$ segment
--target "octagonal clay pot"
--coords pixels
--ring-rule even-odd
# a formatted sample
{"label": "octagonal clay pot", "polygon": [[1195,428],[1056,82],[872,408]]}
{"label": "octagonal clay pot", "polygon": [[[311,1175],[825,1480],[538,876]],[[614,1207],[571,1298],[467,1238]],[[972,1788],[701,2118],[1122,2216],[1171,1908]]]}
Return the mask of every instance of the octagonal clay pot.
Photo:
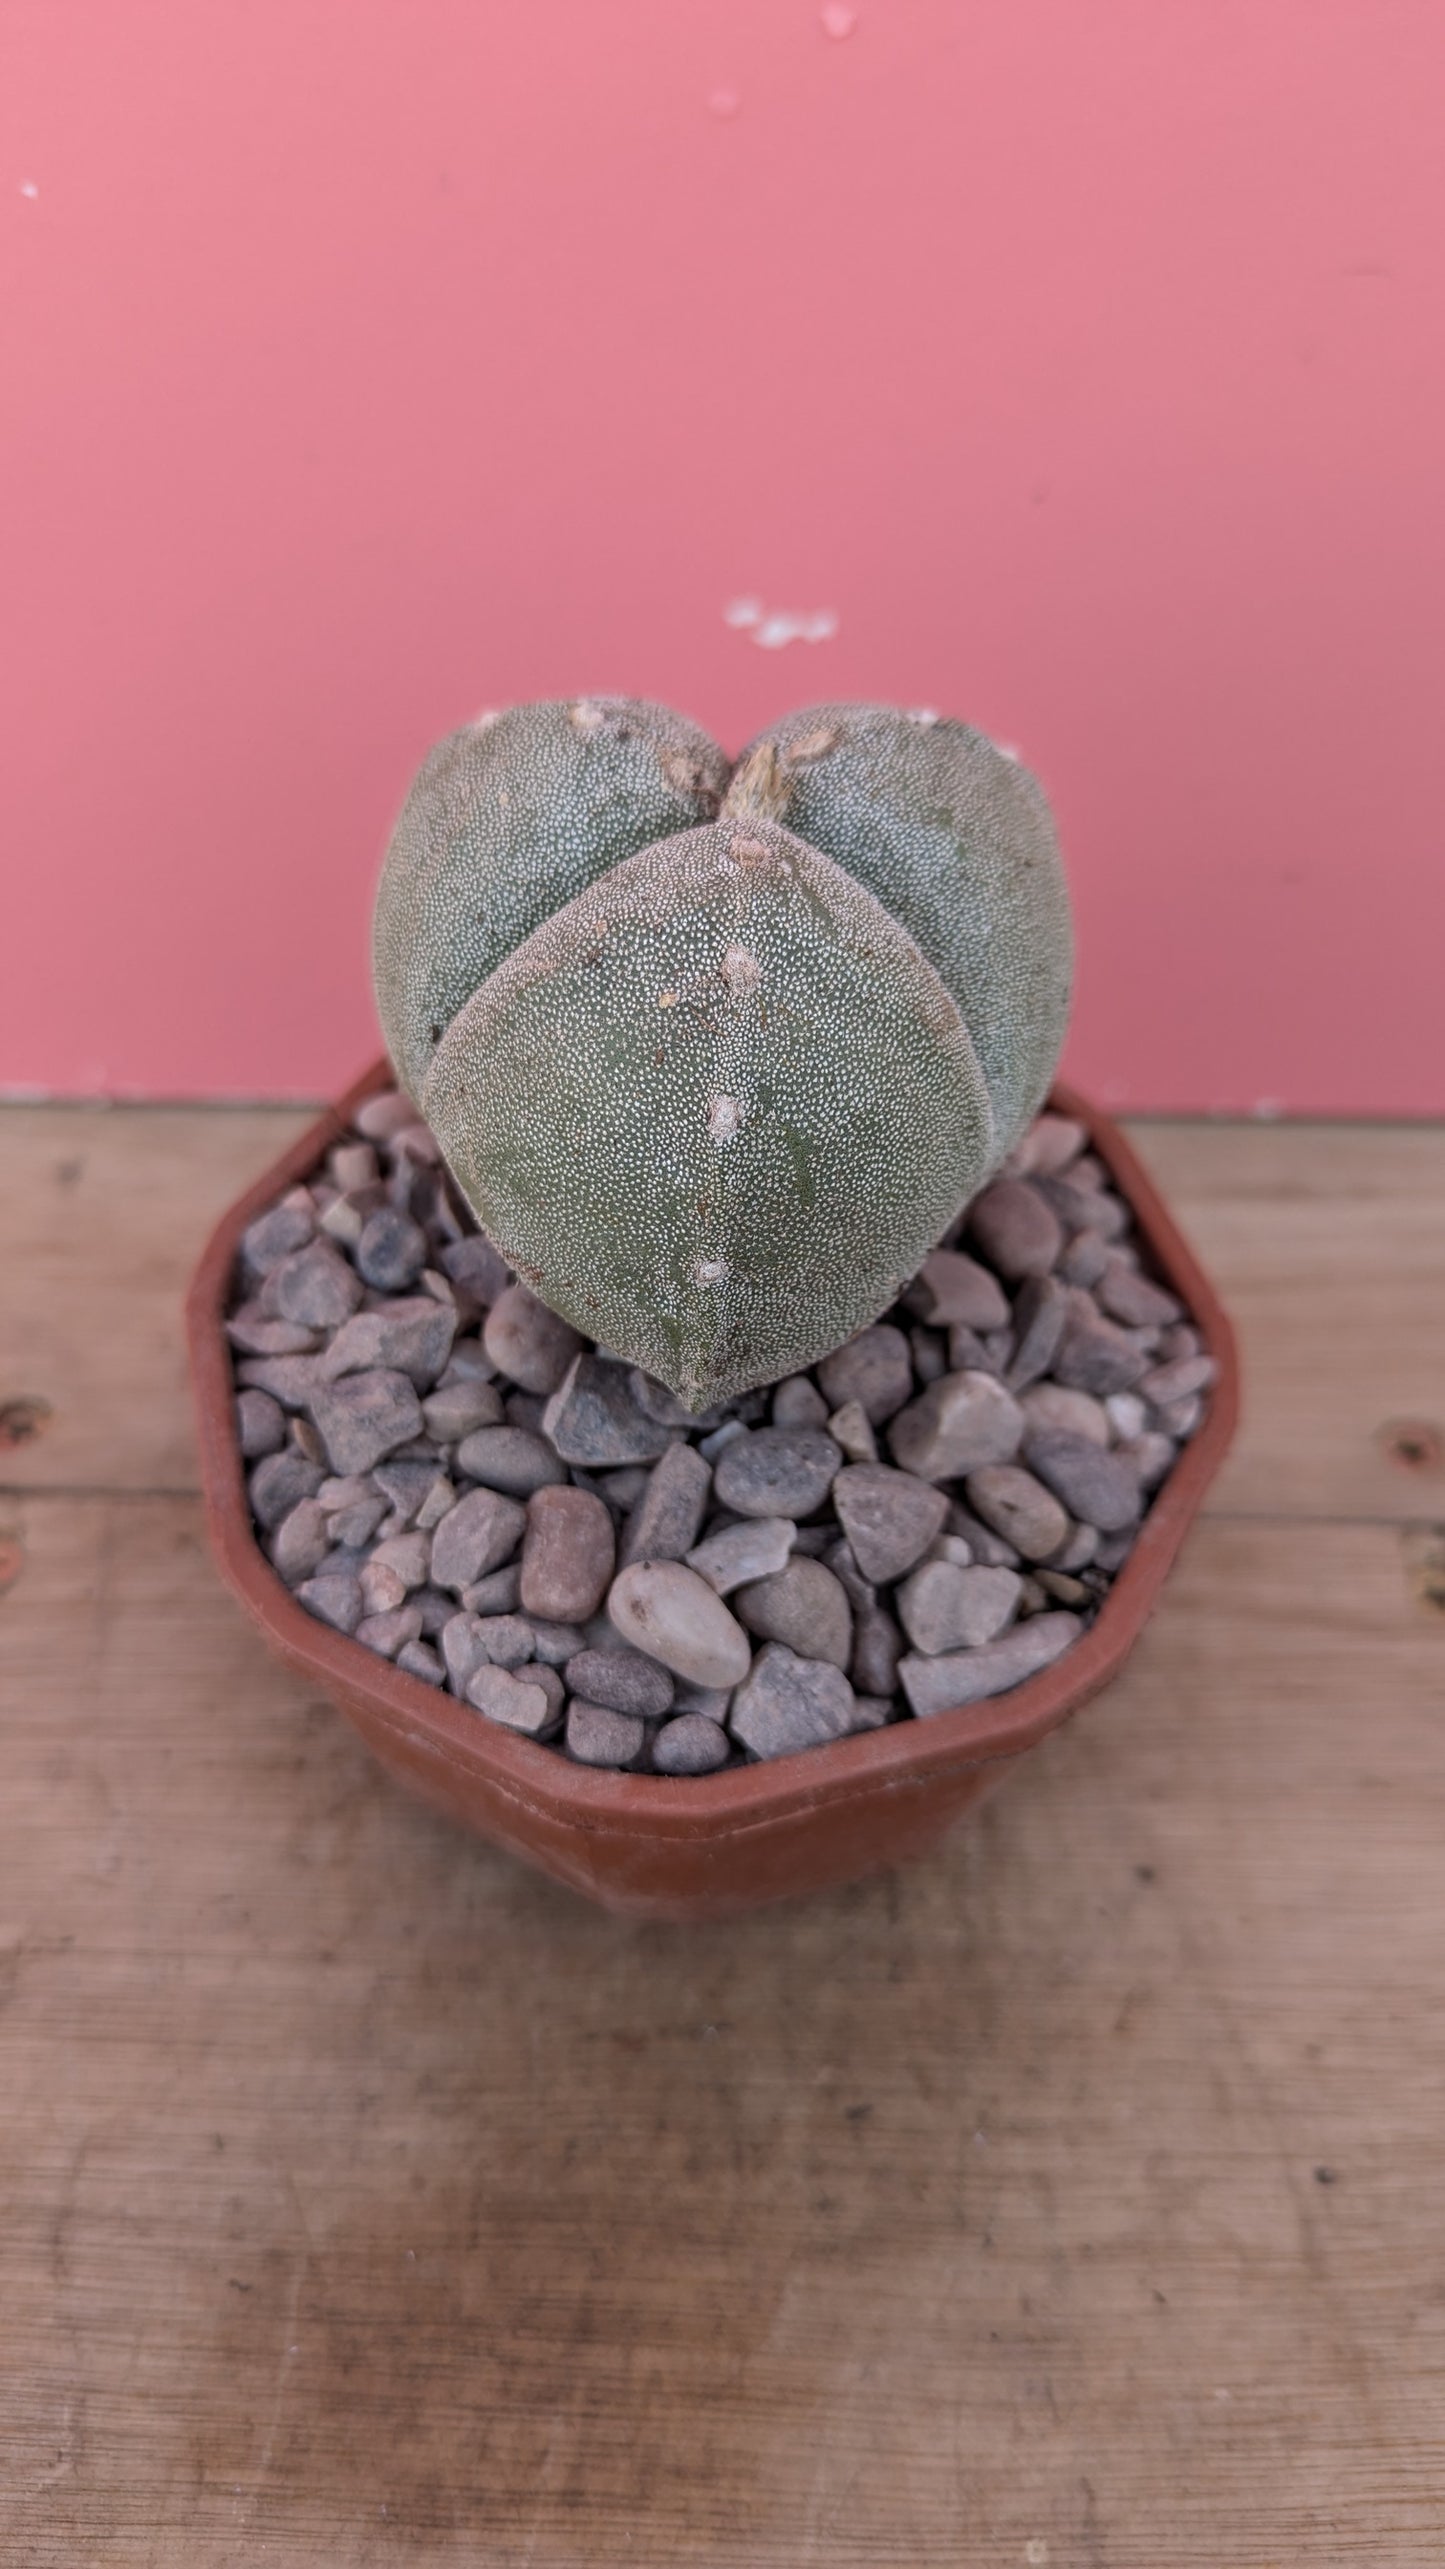
{"label": "octagonal clay pot", "polygon": [[221,1572],[279,1656],[338,1705],[395,1777],[469,1828],[614,1911],[666,1918],[713,1917],[837,1883],[926,1850],[1024,1754],[1112,1678],[1133,1646],[1235,1430],[1238,1400],[1236,1343],[1222,1307],[1115,1124],[1067,1087],[1054,1090],[1052,1108],[1080,1120],[1127,1203],[1161,1275],[1184,1303],[1218,1369],[1205,1420],[1154,1497],[1137,1542],[1086,1634],[1049,1668],[999,1698],[924,1719],[912,1719],[777,1760],[687,1779],[592,1770],[504,1730],[309,1616],[262,1554],[252,1527],[235,1429],[231,1353],[223,1331],[239,1242],[246,1225],[322,1162],[363,1098],[391,1082],[390,1065],[380,1061],[231,1207],[214,1232],[192,1281],[187,1312],[208,1530]]}

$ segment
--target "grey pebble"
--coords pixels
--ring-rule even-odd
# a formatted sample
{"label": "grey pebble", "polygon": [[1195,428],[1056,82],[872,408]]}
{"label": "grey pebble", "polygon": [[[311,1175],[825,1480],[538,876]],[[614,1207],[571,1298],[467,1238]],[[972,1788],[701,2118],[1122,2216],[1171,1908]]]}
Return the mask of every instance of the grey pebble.
{"label": "grey pebble", "polygon": [[238,1442],[243,1459],[255,1460],[278,1452],[286,1442],[285,1416],[280,1406],[269,1394],[253,1389],[238,1392],[235,1406]]}
{"label": "grey pebble", "polygon": [[832,1487],[834,1508],[861,1577],[875,1584],[892,1581],[904,1575],[920,1558],[944,1527],[948,1509],[947,1495],[916,1475],[881,1465],[849,1465],[839,1472]]}
{"label": "grey pebble", "polygon": [[365,1614],[369,1617],[393,1611],[407,1602],[406,1584],[394,1572],[373,1558],[368,1559],[359,1574]]}
{"label": "grey pebble", "polygon": [[801,1519],[820,1508],[844,1459],[837,1444],[820,1429],[760,1428],[746,1432],[727,1446],[714,1466],[714,1488],[719,1502],[742,1516]]}
{"label": "grey pebble", "polygon": [[925,1717],[997,1696],[1053,1663],[1081,1636],[1085,1626],[1077,1615],[1063,1610],[1041,1613],[981,1648],[940,1657],[908,1656],[899,1663],[899,1681],[915,1716]]}
{"label": "grey pebble", "polygon": [[483,1660],[492,1665],[514,1670],[534,1659],[533,1630],[528,1620],[520,1615],[504,1614],[477,1618],[477,1635]]}
{"label": "grey pebble", "polygon": [[1061,1173],[1082,1150],[1086,1139],[1085,1129],[1076,1119],[1045,1112],[1038,1117],[1011,1155],[1011,1173],[1022,1175],[1051,1175]]}
{"label": "grey pebble", "polygon": [[346,1635],[354,1635],[362,1617],[363,1607],[359,1580],[352,1574],[325,1573],[303,1584],[297,1591],[298,1600],[313,1616]]}
{"label": "grey pebble", "polygon": [[984,1566],[1018,1568],[1020,1555],[1000,1534],[955,1500],[950,1503],[947,1522],[950,1531],[962,1537],[967,1543],[973,1562]]}
{"label": "grey pebble", "polygon": [[778,1642],[766,1644],[734,1694],[729,1725],[734,1736],[758,1758],[768,1759],[845,1737],[854,1725],[855,1697],[847,1677],[833,1664],[806,1659]]}
{"label": "grey pebble", "polygon": [[462,1605],[470,1612],[480,1615],[512,1612],[520,1607],[520,1561],[512,1561],[464,1587],[460,1592]]}
{"label": "grey pebble", "polygon": [[564,1739],[568,1753],[579,1762],[593,1766],[619,1769],[632,1765],[640,1755],[647,1736],[644,1722],[612,1708],[576,1697],[568,1706]]}
{"label": "grey pebble", "polygon": [[717,1594],[697,1572],[678,1562],[638,1561],[623,1569],[614,1582],[607,1602],[611,1621],[622,1638],[690,1682],[709,1687],[735,1687],[747,1673],[751,1656],[746,1633]]}
{"label": "grey pebble", "polygon": [[1020,1287],[1014,1302],[1011,1351],[1004,1377],[1006,1386],[1016,1394],[1034,1383],[1048,1371],[1063,1332],[1069,1309],[1067,1290],[1052,1274],[1027,1278]]}
{"label": "grey pebble", "polygon": [[1084,1301],[1072,1305],[1052,1367],[1056,1381],[1065,1387],[1078,1389],[1100,1397],[1135,1386],[1148,1369],[1148,1358],[1129,1336]]}
{"label": "grey pebble", "polygon": [[479,1430],[501,1424],[504,1405],[493,1381],[465,1380],[439,1386],[422,1401],[423,1415],[428,1434],[442,1444],[456,1443]]}
{"label": "grey pebble", "polygon": [[736,1415],[724,1420],[721,1425],[699,1439],[697,1450],[711,1466],[729,1445],[747,1432],[746,1422]]}
{"label": "grey pebble", "polygon": [[427,1263],[427,1240],[421,1227],[406,1213],[384,1204],[365,1219],[354,1251],[357,1270],[367,1285],[382,1292],[405,1292],[417,1281]]}
{"label": "grey pebble", "polygon": [[930,1482],[960,1477],[984,1465],[1007,1461],[1017,1450],[1023,1434],[1023,1413],[1014,1398],[994,1376],[978,1372],[947,1374],[896,1416],[888,1431],[894,1459],[900,1467]]}
{"label": "grey pebble", "polygon": [[458,1447],[454,1466],[462,1474],[486,1486],[524,1499],[543,1487],[564,1485],[568,1478],[566,1467],[546,1439],[512,1425],[486,1425],[465,1436]]}
{"label": "grey pebble", "polygon": [[886,1322],[869,1326],[820,1361],[816,1371],[827,1406],[837,1408],[856,1400],[875,1429],[889,1419],[912,1397],[913,1381],[909,1342],[901,1330]]}
{"label": "grey pebble", "polygon": [[1175,1358],[1145,1373],[1139,1383],[1139,1390],[1156,1408],[1167,1408],[1204,1390],[1212,1383],[1216,1370],[1213,1358],[1204,1353]]}
{"label": "grey pebble", "polygon": [[532,1638],[532,1656],[543,1664],[561,1669],[584,1648],[586,1631],[579,1625],[530,1615],[527,1619]]}
{"label": "grey pebble", "polygon": [[389,1459],[377,1464],[370,1478],[401,1523],[397,1530],[414,1523],[439,1482],[444,1489],[447,1485],[435,1465],[429,1462]]}
{"label": "grey pebble", "polygon": [[356,1638],[375,1653],[388,1659],[394,1659],[402,1647],[421,1638],[421,1619],[417,1609],[409,1604],[385,1612],[364,1614],[356,1629]]}
{"label": "grey pebble", "polygon": [[718,1723],[725,1723],[731,1706],[733,1689],[729,1688],[709,1688],[678,1680],[675,1692],[675,1709],[679,1712],[694,1713]]}
{"label": "grey pebble", "polygon": [[333,1473],[365,1472],[419,1433],[423,1422],[415,1388],[406,1374],[385,1369],[348,1375],[333,1383],[317,1383],[309,1401],[312,1417],[322,1437]]}
{"label": "grey pebble", "polygon": [[393,1087],[376,1092],[361,1103],[352,1119],[356,1130],[370,1141],[388,1142],[415,1121],[416,1111],[410,1100]]}
{"label": "grey pebble", "polygon": [[652,1742],[652,1765],[657,1772],[670,1775],[697,1775],[714,1771],[728,1764],[731,1751],[727,1735],[720,1721],[710,1719],[702,1713],[683,1713],[664,1723]]}
{"label": "grey pebble", "polygon": [[431,1544],[428,1535],[420,1530],[398,1533],[378,1544],[370,1556],[374,1564],[380,1564],[391,1570],[401,1579],[404,1589],[408,1591],[425,1586],[429,1575]]}
{"label": "grey pebble", "polygon": [[658,1718],[670,1712],[676,1694],[672,1675],[661,1663],[631,1648],[607,1649],[580,1648],[567,1660],[563,1670],[565,1685],[571,1694],[637,1718]]}
{"label": "grey pebble", "polygon": [[313,1496],[299,1501],[280,1522],[271,1540],[270,1555],[277,1572],[288,1585],[294,1586],[313,1577],[333,1547],[326,1516]]}
{"label": "grey pebble", "polygon": [[520,1284],[514,1282],[503,1289],[489,1309],[482,1338],[489,1359],[523,1389],[537,1395],[549,1395],[558,1388],[575,1356],[581,1352],[584,1344],[578,1333]]}
{"label": "grey pebble", "polygon": [[682,1559],[696,1543],[711,1492],[712,1475],[705,1457],[694,1447],[680,1443],[672,1446],[652,1471],[644,1494],[629,1516],[623,1535],[620,1557],[624,1567],[639,1559]]}
{"label": "grey pebble", "polygon": [[557,1726],[562,1712],[562,1687],[554,1671],[530,1665],[524,1677],[486,1662],[475,1668],[464,1689],[465,1700],[486,1718],[525,1737],[539,1738]]}
{"label": "grey pebble", "polygon": [[782,1570],[787,1563],[798,1531],[794,1523],[785,1517],[742,1520],[708,1535],[686,1555],[687,1565],[702,1576],[719,1596],[725,1596],[743,1585]]}
{"label": "grey pebble", "polygon": [[956,1325],[948,1332],[948,1372],[982,1371],[1001,1377],[1008,1357],[1012,1352],[1012,1339],[1010,1334],[1008,1347],[1000,1353],[974,1331],[961,1325]]}
{"label": "grey pebble", "polygon": [[235,1309],[225,1323],[225,1333],[231,1345],[242,1353],[257,1356],[273,1356],[314,1352],[321,1343],[321,1332],[287,1320],[267,1316],[258,1302],[248,1302]]}
{"label": "grey pebble", "polygon": [[774,1387],[771,1405],[771,1423],[778,1428],[821,1428],[827,1424],[828,1403],[816,1384],[807,1375],[799,1374],[785,1378]]}
{"label": "grey pebble", "polygon": [[825,1424],[849,1463],[871,1465],[878,1463],[878,1448],[873,1428],[859,1402],[852,1400],[831,1414]]}
{"label": "grey pebble", "polygon": [[1080,1230],[1069,1240],[1058,1262],[1057,1272],[1064,1283],[1082,1288],[1092,1288],[1105,1273],[1109,1262],[1109,1246],[1097,1231]]}
{"label": "grey pebble", "polygon": [[1084,1228],[1094,1231],[1106,1242],[1121,1238],[1130,1226],[1130,1216],[1122,1201],[1107,1188],[1077,1183],[1071,1171],[1068,1177],[1042,1178],[1037,1181],[1038,1191],[1069,1232]]}
{"label": "grey pebble", "polygon": [[1089,1438],[1102,1447],[1111,1443],[1111,1423],[1107,1408],[1095,1397],[1083,1391],[1049,1382],[1030,1386],[1020,1396],[1025,1418],[1025,1436],[1039,1428],[1057,1429]]}
{"label": "grey pebble", "polygon": [[1026,1438],[1023,1455],[1029,1469],[1061,1500],[1072,1516],[1106,1533],[1119,1531],[1135,1522],[1141,1512],[1141,1494],[1137,1476],[1116,1450],[1105,1449],[1092,1439],[1055,1428],[1035,1427]]}
{"label": "grey pebble", "polygon": [[309,1198],[287,1198],[251,1223],[242,1235],[241,1256],[245,1267],[255,1276],[268,1274],[312,1239],[315,1229],[314,1209]]}
{"label": "grey pebble", "polygon": [[855,1622],[853,1655],[850,1671],[851,1682],[861,1696],[890,1697],[895,1688],[897,1665],[903,1649],[902,1635],[892,1616],[879,1605],[859,1611]]}
{"label": "grey pebble", "polygon": [[500,1493],[478,1488],[459,1499],[433,1532],[431,1574],[437,1586],[457,1592],[470,1587],[497,1568],[516,1550],[527,1527],[526,1512],[519,1503]]}
{"label": "grey pebble", "polygon": [[236,1371],[240,1386],[263,1390],[289,1412],[301,1411],[307,1407],[321,1378],[319,1355],[245,1359]]}
{"label": "grey pebble", "polygon": [[919,1381],[927,1386],[939,1381],[949,1369],[946,1335],[919,1324],[914,1326],[909,1335],[913,1371]]}
{"label": "grey pebble", "polygon": [[1158,1285],[1114,1251],[1106,1253],[1107,1264],[1094,1289],[1099,1308],[1112,1319],[1129,1326],[1163,1326],[1180,1322],[1184,1311],[1178,1299],[1164,1287]]}
{"label": "grey pebble", "polygon": [[355,1311],[362,1298],[362,1283],[349,1263],[329,1240],[316,1239],[282,1259],[267,1275],[267,1302],[281,1317],[313,1329],[334,1329]]}
{"label": "grey pebble", "polygon": [[742,1587],[735,1596],[732,1609],[745,1628],[766,1641],[783,1643],[804,1659],[827,1661],[846,1671],[853,1651],[853,1614],[848,1598],[838,1579],[819,1561],[799,1556],[777,1572]]}
{"label": "grey pebble", "polygon": [[629,1382],[629,1369],[583,1351],[573,1361],[558,1388],[548,1401],[542,1430],[565,1462],[594,1469],[655,1461],[667,1450],[675,1431],[647,1415],[634,1401]]}
{"label": "grey pebble", "polygon": [[396,1663],[399,1669],[434,1687],[443,1686],[446,1671],[435,1649],[425,1640],[419,1639],[406,1644],[398,1651]]}
{"label": "grey pebble", "polygon": [[897,1708],[890,1694],[883,1696],[855,1692],[854,1713],[851,1733],[859,1734],[889,1726],[897,1717]]}
{"label": "grey pebble", "polygon": [[337,1331],[320,1364],[323,1380],[335,1380],[348,1374],[382,1368],[406,1374],[420,1392],[431,1387],[447,1362],[455,1330],[455,1312],[426,1295],[390,1301],[378,1309],[355,1312]]}
{"label": "grey pebble", "polygon": [[1029,1275],[1046,1273],[1055,1266],[1064,1246],[1064,1232],[1056,1211],[1037,1185],[1027,1179],[1007,1178],[994,1181],[971,1204],[968,1215],[969,1232],[989,1266],[1000,1276],[1016,1283]]}
{"label": "grey pebble", "polygon": [[897,1609],[913,1648],[929,1656],[991,1644],[1010,1622],[1019,1601],[1020,1575],[1007,1568],[962,1567],[943,1559],[922,1563],[897,1590]]}
{"label": "grey pebble", "polygon": [[446,1245],[439,1254],[442,1269],[467,1303],[476,1311],[491,1306],[507,1288],[511,1271],[492,1243],[479,1233],[472,1233]]}
{"label": "grey pebble", "polygon": [[955,1249],[937,1249],[929,1255],[904,1297],[906,1307],[927,1325],[946,1328],[959,1324],[981,1332],[1009,1325],[1010,1306],[995,1274],[966,1253]]}
{"label": "grey pebble", "polygon": [[248,1492],[252,1515],[263,1530],[273,1531],[300,1501],[315,1497],[325,1478],[323,1470],[292,1448],[262,1458],[249,1477]]}
{"label": "grey pebble", "polygon": [[1066,1545],[1071,1530],[1069,1516],[1054,1495],[1030,1472],[1009,1463],[985,1467],[967,1477],[965,1485],[968,1504],[976,1515],[993,1528],[1028,1562],[1047,1560]]}

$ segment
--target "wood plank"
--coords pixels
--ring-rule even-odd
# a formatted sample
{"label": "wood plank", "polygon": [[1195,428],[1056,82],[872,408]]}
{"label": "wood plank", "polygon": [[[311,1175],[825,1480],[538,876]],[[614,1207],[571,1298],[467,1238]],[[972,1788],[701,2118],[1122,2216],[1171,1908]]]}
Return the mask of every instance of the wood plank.
{"label": "wood plank", "polygon": [[1125,1676],[934,1860],[844,1893],[701,1932],[608,1921],[410,1807],[376,1774],[341,1722],[268,1662],[209,1573],[190,1501],[20,1501],[26,1568],[0,1606],[0,2070],[5,2098],[0,2347],[10,2448],[0,2488],[0,2557],[32,2569],[213,2569],[213,2564],[487,2569],[882,2569],[1049,2562],[1051,2569],[1439,2569],[1445,2281],[1431,2199],[1445,2117],[1442,1696],[1445,1619],[1413,1598],[1395,1529],[1205,1522]]}

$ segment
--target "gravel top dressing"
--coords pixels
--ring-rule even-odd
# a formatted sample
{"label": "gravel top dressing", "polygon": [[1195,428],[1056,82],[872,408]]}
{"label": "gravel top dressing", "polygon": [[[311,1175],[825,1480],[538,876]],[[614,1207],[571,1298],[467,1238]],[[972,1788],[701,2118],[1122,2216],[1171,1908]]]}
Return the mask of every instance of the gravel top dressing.
{"label": "gravel top dressing", "polygon": [[778,1756],[1001,1694],[1064,1655],[1096,1613],[1178,1451],[1199,1427],[1214,1368],[1179,1301],[1143,1266],[1129,1211],[1073,1120],[1045,1113],[886,1315],[814,1366],[692,1418],[661,1384],[586,1340],[518,1283],[464,1210],[411,1103],[393,1090],[369,1098],[319,1178],[290,1192],[245,1232],[227,1327],[236,1365],[236,1421],[258,1542],[309,1613],[491,1721],[586,1765],[675,1777]]}

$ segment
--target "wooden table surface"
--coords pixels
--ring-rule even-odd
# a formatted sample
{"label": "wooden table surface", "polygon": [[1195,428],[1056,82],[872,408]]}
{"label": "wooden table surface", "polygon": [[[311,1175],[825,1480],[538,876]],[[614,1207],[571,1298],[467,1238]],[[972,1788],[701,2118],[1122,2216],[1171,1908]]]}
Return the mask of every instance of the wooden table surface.
{"label": "wooden table surface", "polygon": [[839,1894],[704,1930],[613,1922],[414,1808],[376,1772],[340,1718],[272,1663],[214,1578],[202,1541],[176,1303],[211,1218],[299,1126],[289,1111],[14,1108],[0,1113],[0,1398],[50,1402],[48,1428],[0,1458],[0,2147],[0,2559],[7,2569],[426,2564],[492,2569],[1294,2569],[1440,2569],[1445,2557],[1445,1530],[1445,1249],[1445,1134],[1433,1129],[1145,1124],[1135,1136],[1232,1304],[1246,1350],[1247,1429],[1129,1670],[931,1861]]}

